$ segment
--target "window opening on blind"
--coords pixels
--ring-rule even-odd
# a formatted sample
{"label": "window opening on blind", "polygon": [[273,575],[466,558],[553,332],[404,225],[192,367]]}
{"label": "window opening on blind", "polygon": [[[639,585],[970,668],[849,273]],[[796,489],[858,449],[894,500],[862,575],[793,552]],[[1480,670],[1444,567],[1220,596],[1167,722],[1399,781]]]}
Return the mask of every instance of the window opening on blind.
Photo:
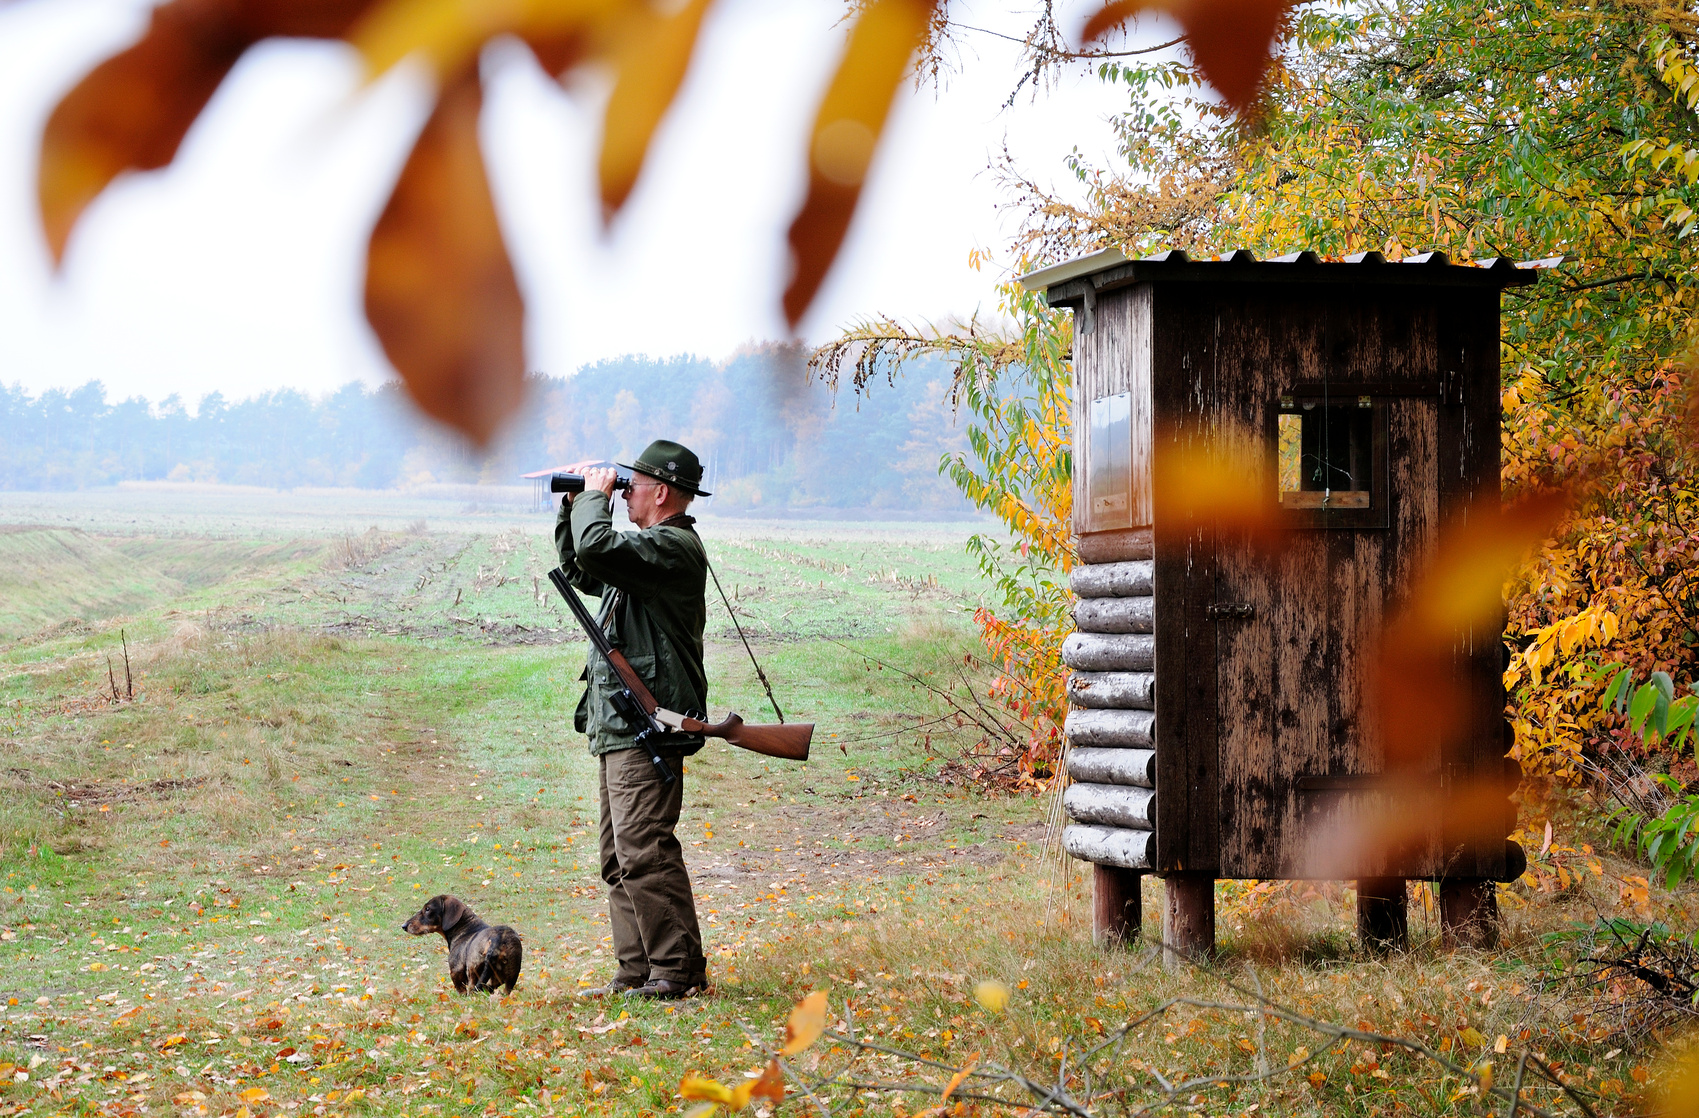
{"label": "window opening on blind", "polygon": [[1278,416],[1278,476],[1280,505],[1290,509],[1367,509],[1372,506],[1374,481],[1374,413],[1372,397],[1362,396],[1346,402],[1325,399],[1299,399],[1283,395]]}
{"label": "window opening on blind", "polygon": [[1095,531],[1128,526],[1131,509],[1132,455],[1131,393],[1121,393],[1092,400],[1089,406],[1089,433],[1087,446],[1086,485],[1089,521]]}

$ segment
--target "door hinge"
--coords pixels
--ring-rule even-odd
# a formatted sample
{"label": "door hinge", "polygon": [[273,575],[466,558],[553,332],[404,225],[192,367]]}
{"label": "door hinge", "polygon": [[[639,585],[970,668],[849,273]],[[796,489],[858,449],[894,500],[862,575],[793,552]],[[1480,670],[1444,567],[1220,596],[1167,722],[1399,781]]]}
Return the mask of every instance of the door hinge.
{"label": "door hinge", "polygon": [[1214,603],[1206,607],[1205,614],[1207,618],[1215,620],[1228,619],[1247,619],[1255,616],[1255,606],[1250,603]]}

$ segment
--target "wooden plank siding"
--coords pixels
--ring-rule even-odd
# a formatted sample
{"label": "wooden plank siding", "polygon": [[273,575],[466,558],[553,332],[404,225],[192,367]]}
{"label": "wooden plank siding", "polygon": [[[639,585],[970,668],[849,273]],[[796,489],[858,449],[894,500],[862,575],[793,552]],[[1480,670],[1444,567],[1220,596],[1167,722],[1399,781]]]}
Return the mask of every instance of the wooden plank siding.
{"label": "wooden plank siding", "polygon": [[[1158,606],[1155,634],[1157,785],[1162,798],[1153,867],[1160,872],[1218,873],[1220,861],[1214,625],[1205,612],[1212,599],[1215,553],[1214,524],[1183,522],[1157,508],[1154,520],[1154,593]],[[1178,288],[1152,285],[1152,393],[1154,408],[1152,475],[1154,493],[1177,492],[1186,479],[1167,476],[1207,435],[1216,382],[1216,293],[1212,286]],[[1210,656],[1196,655],[1199,648],[1210,648]]]}
{"label": "wooden plank siding", "polygon": [[1153,404],[1151,389],[1151,286],[1145,283],[1117,290],[1096,298],[1092,331],[1081,334],[1077,320],[1074,344],[1075,391],[1073,436],[1076,470],[1087,461],[1089,431],[1088,410],[1091,400],[1125,392],[1131,396],[1132,457],[1131,461],[1132,486],[1127,517],[1113,521],[1093,521],[1086,500],[1074,501],[1075,534],[1144,528],[1153,523],[1150,463]]}

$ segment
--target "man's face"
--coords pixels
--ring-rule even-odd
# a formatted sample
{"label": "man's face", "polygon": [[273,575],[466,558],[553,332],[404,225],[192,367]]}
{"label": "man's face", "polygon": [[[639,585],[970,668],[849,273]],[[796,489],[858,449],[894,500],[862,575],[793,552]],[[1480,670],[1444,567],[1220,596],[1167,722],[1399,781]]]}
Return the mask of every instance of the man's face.
{"label": "man's face", "polygon": [[624,491],[627,518],[636,527],[645,528],[656,522],[659,504],[665,499],[664,484],[640,474],[633,474],[629,488]]}

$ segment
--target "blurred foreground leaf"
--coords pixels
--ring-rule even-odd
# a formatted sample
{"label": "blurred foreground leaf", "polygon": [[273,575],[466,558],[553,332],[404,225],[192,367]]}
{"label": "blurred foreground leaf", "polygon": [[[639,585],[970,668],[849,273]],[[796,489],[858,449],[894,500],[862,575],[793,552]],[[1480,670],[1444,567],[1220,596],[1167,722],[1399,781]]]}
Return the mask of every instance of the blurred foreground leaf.
{"label": "blurred foreground leaf", "polygon": [[1085,44],[1094,43],[1143,12],[1159,12],[1173,17],[1182,27],[1199,71],[1235,110],[1244,111],[1254,102],[1270,65],[1273,44],[1286,11],[1295,6],[1291,0],[1112,0],[1089,17],[1080,35]]}
{"label": "blurred foreground leaf", "polygon": [[[519,404],[524,371],[522,303],[496,219],[476,137],[479,56],[487,41],[506,34],[522,39],[552,75],[582,64],[609,64],[616,75],[599,162],[600,195],[607,216],[619,211],[633,190],[653,137],[681,87],[712,0],[689,0],[671,7],[642,0],[170,0],[154,9],[149,29],[137,43],[96,67],[54,109],[43,138],[37,191],[47,240],[57,261],[86,207],[124,171],[164,168],[219,85],[248,48],[270,37],[340,38],[356,46],[373,76],[411,58],[423,61],[440,81],[441,97],[372,236],[366,309],[386,353],[424,410],[482,444]],[[856,6],[845,51],[821,102],[808,143],[809,189],[788,231],[795,266],[782,299],[793,328],[812,304],[842,245],[897,90],[918,50],[943,35],[947,22],[940,0],[868,0]],[[1188,29],[1200,67],[1234,105],[1245,104],[1260,78],[1285,0],[1195,0],[1171,10]],[[1123,3],[1103,10],[1087,28],[1095,38],[1137,10]]]}

